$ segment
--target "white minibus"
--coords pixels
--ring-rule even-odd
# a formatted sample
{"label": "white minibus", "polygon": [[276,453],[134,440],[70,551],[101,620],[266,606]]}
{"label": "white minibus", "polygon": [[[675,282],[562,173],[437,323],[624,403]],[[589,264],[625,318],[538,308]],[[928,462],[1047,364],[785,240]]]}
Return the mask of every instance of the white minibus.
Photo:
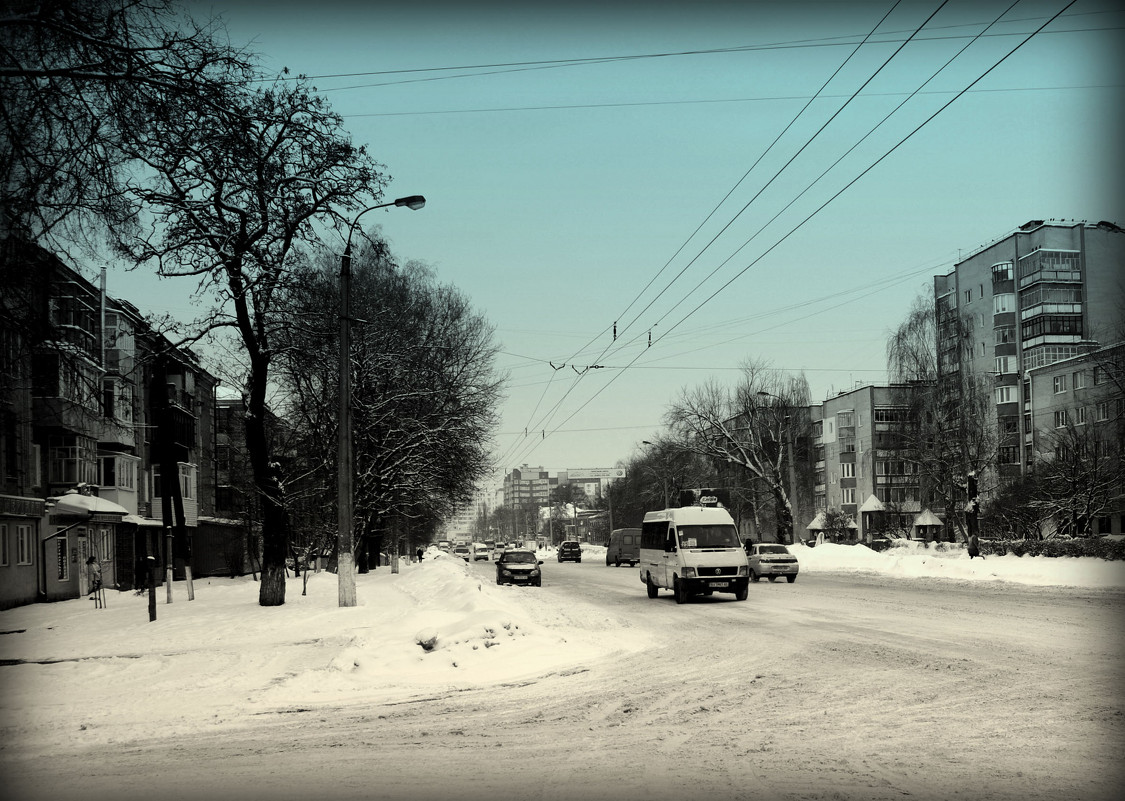
{"label": "white minibus", "polygon": [[709,595],[716,591],[733,593],[739,602],[748,598],[749,567],[746,553],[738,536],[733,519],[725,509],[706,506],[690,506],[646,513],[642,525],[640,552],[640,581],[646,585],[648,598],[656,598],[660,588],[673,590],[677,604],[685,603],[694,595]]}

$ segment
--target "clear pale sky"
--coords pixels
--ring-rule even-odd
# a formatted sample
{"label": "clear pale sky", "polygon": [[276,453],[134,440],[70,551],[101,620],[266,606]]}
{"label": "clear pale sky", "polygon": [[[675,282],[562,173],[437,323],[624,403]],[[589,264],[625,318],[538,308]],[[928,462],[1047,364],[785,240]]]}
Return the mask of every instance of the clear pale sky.
{"label": "clear pale sky", "polygon": [[[860,384],[885,382],[885,341],[914,298],[964,255],[1034,218],[1124,222],[1123,171],[1122,5],[1108,0],[1080,0],[956,100],[955,96],[1064,6],[1065,2],[1019,2],[984,37],[971,41],[1011,4],[970,0],[939,2],[507,2],[229,2],[188,4],[195,16],[222,15],[234,43],[250,42],[268,68],[313,76],[357,142],[365,144],[393,178],[385,198],[423,193],[427,208],[372,213],[400,259],[426,261],[495,324],[509,381],[495,453],[502,472],[524,463],[551,469],[612,466],[660,431],[663,411],[680,390],[713,378],[732,383],[748,357],[807,376],[815,400]],[[108,290],[146,310],[186,314],[186,289],[114,272]],[[845,153],[905,99],[907,103],[850,153]],[[933,20],[885,66],[881,65],[937,10]],[[927,79],[968,43],[969,48],[927,84]]]}

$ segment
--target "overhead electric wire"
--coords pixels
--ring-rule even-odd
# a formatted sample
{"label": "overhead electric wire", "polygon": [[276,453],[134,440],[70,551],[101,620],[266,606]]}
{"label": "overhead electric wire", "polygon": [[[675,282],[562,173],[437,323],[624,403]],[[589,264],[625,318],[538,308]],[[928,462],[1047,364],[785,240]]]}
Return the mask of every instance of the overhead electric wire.
{"label": "overhead electric wire", "polygon": [[[778,42],[703,49],[551,59],[430,67],[406,68],[306,75],[302,74],[280,76],[280,80],[322,80],[387,75],[400,75],[468,70],[491,70],[487,72],[442,77],[451,78],[498,74],[498,72],[624,62],[638,60],[779,50],[851,45],[858,34],[843,34],[837,36],[790,40]],[[969,27],[980,24],[976,21],[931,27],[931,32]],[[1095,27],[1091,28],[1074,28],[1050,32],[1055,34],[1118,29],[1114,27]],[[395,85],[390,83],[324,88],[320,91],[339,91],[349,89]],[[1107,9],[1066,15],[1073,17],[1118,13],[1115,9]],[[967,38],[968,34],[945,36],[926,36],[921,41],[934,41],[946,39]],[[1031,22],[1042,18],[1042,16],[1009,19],[1008,23]],[[909,29],[882,32],[881,37],[889,37],[898,34],[907,33]],[[1022,32],[993,33],[988,36],[1017,36]],[[882,38],[876,43],[894,43],[896,39]]]}
{"label": "overhead electric wire", "polygon": [[[815,94],[801,109],[763,152],[759,156],[750,167],[689,236],[685,240],[677,250],[657,272],[618,316],[621,317],[628,313],[629,309],[636,303],[683,250],[737,189],[761,161],[773,148],[777,143],[790,129],[815,99]],[[697,254],[673,279],[663,290],[659,293],[634,317],[632,321],[624,326],[621,333],[623,333],[663,295],[675,282],[723,232],[725,232],[734,221],[751,204],[747,203],[739,213],[713,238],[705,245]],[[816,94],[819,95],[851,60],[864,44],[868,42],[882,24],[898,6],[902,0],[896,0],[889,10],[884,14],[871,30],[824,82]],[[582,376],[578,375],[578,380],[572,383],[568,391],[560,397],[547,415],[541,420],[540,424],[532,425],[531,421],[534,420],[534,411],[529,418],[529,428],[542,430],[553,418],[554,414],[569,395],[577,386]],[[577,353],[580,353],[597,339],[605,334],[609,327],[600,332],[589,342],[580,348]],[[846,107],[854,98],[854,94],[841,108]],[[895,55],[906,45],[903,44],[895,51]],[[609,350],[609,346],[602,350],[602,356]],[[915,32],[926,26],[924,22]],[[937,11],[925,20],[929,21]],[[539,403],[536,403],[535,411],[538,411]],[[943,7],[948,0],[943,0],[942,5]],[[754,197],[759,196],[765,187]],[[616,342],[616,323],[614,326]],[[766,186],[773,182],[772,178]],[[780,172],[774,175],[775,179]],[[804,150],[804,146],[798,154]]]}
{"label": "overhead electric wire", "polygon": [[[930,115],[887,151],[867,167],[792,228],[765,251],[736,274],[721,287],[685,315],[666,332],[662,332],[661,338],[665,337],[737,279],[782,243],[894,152],[957,100],[992,72],[1073,5],[1076,0],[1072,0],[1059,11],[1048,19],[1037,29],[1029,34],[955,95]],[[624,368],[606,382],[603,386],[559,424],[560,428],[592,402],[624,373]],[[630,366],[640,358],[642,351],[626,367]]]}
{"label": "overhead electric wire", "polygon": [[[740,252],[764,231],[795,203],[822,179],[844,159],[894,115],[907,103],[923,88],[933,80],[947,67],[970,47],[970,46],[978,40],[974,39],[967,43],[936,70],[923,83],[919,85],[918,89],[911,93],[896,106],[889,111],[882,119],[873,126],[832,163],[826,168],[810,183],[796,195],[776,213],[729,256],[721,262],[701,281],[688,293],[685,295],[664,314],[669,314],[685,302],[694,292],[700,288],[716,274],[721,269],[727,264]],[[989,24],[989,28],[998,23],[1020,0],[1013,0],[1012,4],[999,14],[993,22]],[[813,137],[813,139],[822,132],[827,125],[827,122]],[[783,170],[794,160],[792,159],[781,169]],[[751,199],[751,203],[759,196],[755,194],[755,197]],[[874,74],[867,82],[874,78]],[[794,157],[795,160],[800,151]],[[864,88],[861,86],[860,91]],[[837,115],[833,115],[833,119]],[[747,203],[747,207],[751,204]],[[742,209],[745,211],[746,207]]]}

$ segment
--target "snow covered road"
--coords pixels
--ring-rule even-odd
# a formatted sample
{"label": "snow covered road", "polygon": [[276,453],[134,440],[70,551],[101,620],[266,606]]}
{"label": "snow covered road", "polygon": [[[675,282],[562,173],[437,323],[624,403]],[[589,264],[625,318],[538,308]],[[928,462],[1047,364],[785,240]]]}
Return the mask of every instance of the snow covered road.
{"label": "snow covered road", "polygon": [[[377,625],[350,610],[318,609],[307,631],[295,617],[281,634],[244,597],[234,611],[258,622],[243,633],[247,655],[204,629],[234,626],[235,612],[208,613],[207,587],[197,587],[197,601],[160,608],[161,614],[197,632],[198,649],[179,652],[153,642],[153,654],[115,663],[120,688],[87,693],[111,711],[35,707],[104,664],[104,659],[0,667],[6,696],[0,765],[9,799],[361,799],[676,799],[1117,798],[1125,785],[1122,640],[1125,594],[1118,588],[1051,586],[826,570],[804,571],[796,583],[755,584],[746,603],[722,594],[679,607],[669,593],[648,600],[633,568],[607,568],[597,560],[560,564],[546,557],[543,588],[496,587],[491,564],[425,564],[359,578],[366,611],[402,625]],[[17,635],[0,636],[0,659],[66,654],[65,644],[48,641],[66,623],[58,617],[36,646],[20,645]],[[334,599],[334,576],[310,580],[310,599],[293,598],[288,616],[323,593]],[[163,700],[153,705],[135,694],[145,668],[158,679]],[[435,631],[444,646],[426,655],[401,632]],[[21,609],[0,614],[0,628],[11,631]],[[144,651],[127,637],[120,649]],[[98,681],[112,686],[114,675],[99,673]],[[83,609],[88,624],[104,620]],[[36,609],[22,614],[31,627]]]}

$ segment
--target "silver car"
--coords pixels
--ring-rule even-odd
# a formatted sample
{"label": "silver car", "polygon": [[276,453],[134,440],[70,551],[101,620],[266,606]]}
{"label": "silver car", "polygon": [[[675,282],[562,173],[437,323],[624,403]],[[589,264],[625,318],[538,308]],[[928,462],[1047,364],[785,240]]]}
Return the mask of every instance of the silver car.
{"label": "silver car", "polygon": [[751,581],[758,582],[763,576],[768,578],[770,582],[783,575],[789,583],[795,582],[799,571],[799,565],[796,556],[790,553],[785,545],[776,543],[758,543],[747,546],[748,557]]}

